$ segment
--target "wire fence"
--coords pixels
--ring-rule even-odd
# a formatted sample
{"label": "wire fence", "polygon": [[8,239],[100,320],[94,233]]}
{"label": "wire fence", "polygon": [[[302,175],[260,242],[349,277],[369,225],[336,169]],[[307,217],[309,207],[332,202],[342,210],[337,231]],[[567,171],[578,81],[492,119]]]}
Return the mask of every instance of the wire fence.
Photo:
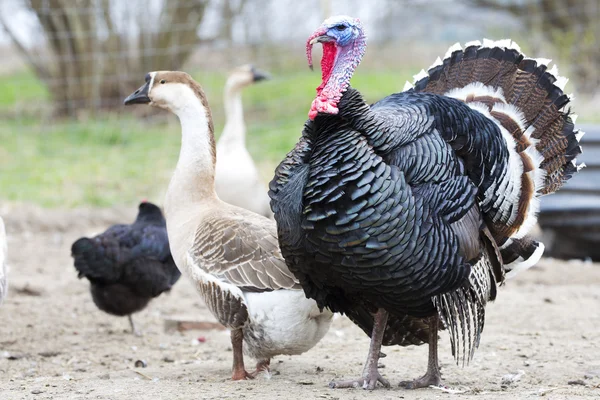
{"label": "wire fence", "polygon": [[[42,99],[32,111],[36,115],[64,117],[77,117],[78,112],[95,113],[100,110],[118,110],[122,99],[148,70],[188,69],[194,72],[213,71],[223,74],[238,64],[250,62],[285,73],[300,71],[304,66],[301,59],[303,39],[329,9],[344,11],[355,6],[375,40],[369,50],[369,57],[381,69],[400,69],[425,67],[453,41],[465,42],[484,35],[522,37],[527,33],[522,24],[544,25],[542,21],[553,19],[550,23],[561,24],[561,20],[593,18],[599,14],[598,1],[561,2],[551,11],[540,5],[531,18],[519,23],[515,17],[497,10],[490,13],[484,9],[469,12],[469,18],[457,13],[476,6],[466,1],[458,8],[455,2],[441,0],[392,2],[381,0],[366,8],[351,0],[346,8],[337,2],[312,0],[301,6],[297,2],[257,0],[217,1],[213,0],[141,1],[81,0],[74,3],[57,0],[5,0],[0,7],[0,20],[6,32],[3,47],[5,53],[18,53],[16,65],[1,68],[11,76],[12,97],[4,101],[0,112],[5,117],[17,117],[31,108],[28,88],[41,86]],[[597,24],[593,23],[592,30],[575,25],[572,32],[565,34],[563,47],[551,53],[573,52],[572,47],[598,47]],[[573,65],[589,64],[591,60],[579,60]],[[536,50],[538,43],[533,39],[532,50]],[[568,40],[577,44],[568,48]],[[28,103],[27,107],[18,106],[24,102]],[[494,3],[484,0],[483,4]]]}
{"label": "wire fence", "polygon": [[[91,127],[118,142],[124,135],[146,129],[134,114],[148,116],[149,108],[124,109],[122,99],[142,84],[145,73],[155,70],[184,70],[191,73],[204,87],[212,107],[218,132],[223,125],[222,92],[227,74],[238,65],[250,63],[270,72],[275,79],[250,90],[244,102],[249,133],[259,132],[249,144],[251,152],[260,158],[263,154],[270,168],[298,137],[320,76],[308,71],[304,57],[305,39],[330,13],[360,16],[369,35],[369,48],[353,82],[372,101],[401,90],[406,79],[427,67],[453,43],[489,37],[497,39],[510,37],[519,42],[529,56],[557,58],[562,71],[592,96],[600,84],[600,43],[600,6],[597,0],[566,1],[552,0],[407,0],[403,1],[319,0],[133,0],[3,0],[0,4],[0,49],[3,55],[0,65],[0,136],[4,143],[12,143],[7,153],[26,154],[33,141],[42,141],[47,134],[70,131],[75,136]],[[584,100],[575,104],[580,114],[593,121],[598,117],[595,112],[599,100]],[[171,123],[166,130],[176,131],[176,123]],[[29,134],[33,139],[15,138]],[[575,85],[570,84],[569,91],[575,91]],[[276,147],[270,154],[264,149]],[[160,118],[173,119],[161,113]]]}

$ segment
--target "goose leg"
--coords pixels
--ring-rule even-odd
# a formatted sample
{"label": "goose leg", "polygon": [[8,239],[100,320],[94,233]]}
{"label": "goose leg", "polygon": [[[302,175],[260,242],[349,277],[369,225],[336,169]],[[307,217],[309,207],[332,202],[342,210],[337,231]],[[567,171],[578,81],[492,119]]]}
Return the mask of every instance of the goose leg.
{"label": "goose leg", "polygon": [[438,338],[439,318],[437,314],[429,318],[429,354],[427,371],[424,376],[414,380],[400,382],[399,386],[409,389],[425,388],[431,386],[438,386],[442,383],[438,360],[438,350],[437,346],[438,342]]}
{"label": "goose leg", "polygon": [[233,357],[232,380],[240,380],[253,379],[254,377],[245,370],[243,355],[243,334],[242,329],[236,329],[231,331],[231,338]]}
{"label": "goose leg", "polygon": [[264,371],[268,374],[270,374],[270,359],[263,359],[265,360],[260,360],[256,365],[256,370],[253,372],[249,374],[253,377],[259,376],[258,375],[258,374]]}
{"label": "goose leg", "polygon": [[142,334],[140,331],[138,331],[134,322],[131,313],[130,315],[129,313],[128,318],[131,328],[132,332],[134,335],[139,337],[143,335]]}
{"label": "goose leg", "polygon": [[390,387],[389,382],[381,376],[378,370],[378,361],[381,355],[380,351],[382,343],[384,332],[387,324],[388,314],[384,309],[379,309],[374,317],[374,322],[369,352],[363,371],[361,378],[353,380],[330,382],[329,388],[353,388],[361,387],[364,389],[374,390],[378,381],[385,387]]}

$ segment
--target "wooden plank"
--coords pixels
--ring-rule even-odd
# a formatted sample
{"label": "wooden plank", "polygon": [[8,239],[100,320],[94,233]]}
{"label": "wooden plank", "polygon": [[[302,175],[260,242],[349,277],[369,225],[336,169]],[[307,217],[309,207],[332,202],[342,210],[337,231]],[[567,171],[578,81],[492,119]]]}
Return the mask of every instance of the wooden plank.
{"label": "wooden plank", "polygon": [[171,331],[177,331],[181,332],[191,330],[225,330],[226,328],[222,325],[217,322],[201,320],[194,320],[188,317],[169,317],[164,319],[164,330],[168,332]]}

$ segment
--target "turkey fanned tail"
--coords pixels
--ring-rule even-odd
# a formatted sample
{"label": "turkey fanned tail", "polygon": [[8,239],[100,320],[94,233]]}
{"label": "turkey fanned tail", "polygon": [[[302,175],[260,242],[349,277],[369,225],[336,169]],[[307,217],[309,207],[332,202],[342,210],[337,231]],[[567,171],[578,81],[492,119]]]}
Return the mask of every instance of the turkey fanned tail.
{"label": "turkey fanned tail", "polygon": [[463,48],[457,43],[448,50],[444,59],[439,59],[427,70],[415,76],[414,86],[408,83],[406,89],[416,92],[428,92],[456,98],[484,115],[498,126],[509,150],[508,172],[484,191],[484,185],[480,185],[481,205],[488,225],[502,251],[503,259],[508,278],[535,264],[543,254],[543,245],[525,236],[535,224],[539,207],[539,196],[556,192],[583,164],[577,164],[576,157],[582,152],[578,142],[584,133],[574,129],[575,116],[567,108],[571,96],[563,92],[567,79],[558,75],[557,65],[548,70],[550,60],[525,58],[517,44],[509,40],[493,41],[484,39],[482,43],[478,41],[467,43]]}

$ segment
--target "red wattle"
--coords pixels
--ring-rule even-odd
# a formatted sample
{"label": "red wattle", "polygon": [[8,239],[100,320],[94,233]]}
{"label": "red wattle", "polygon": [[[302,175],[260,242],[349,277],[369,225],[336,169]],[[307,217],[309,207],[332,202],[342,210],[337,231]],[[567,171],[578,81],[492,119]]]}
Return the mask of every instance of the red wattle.
{"label": "red wattle", "polygon": [[317,90],[317,92],[319,95],[327,83],[331,75],[334,65],[337,53],[337,45],[333,42],[326,42],[322,44],[323,50],[323,54],[321,62],[322,77],[322,81]]}

